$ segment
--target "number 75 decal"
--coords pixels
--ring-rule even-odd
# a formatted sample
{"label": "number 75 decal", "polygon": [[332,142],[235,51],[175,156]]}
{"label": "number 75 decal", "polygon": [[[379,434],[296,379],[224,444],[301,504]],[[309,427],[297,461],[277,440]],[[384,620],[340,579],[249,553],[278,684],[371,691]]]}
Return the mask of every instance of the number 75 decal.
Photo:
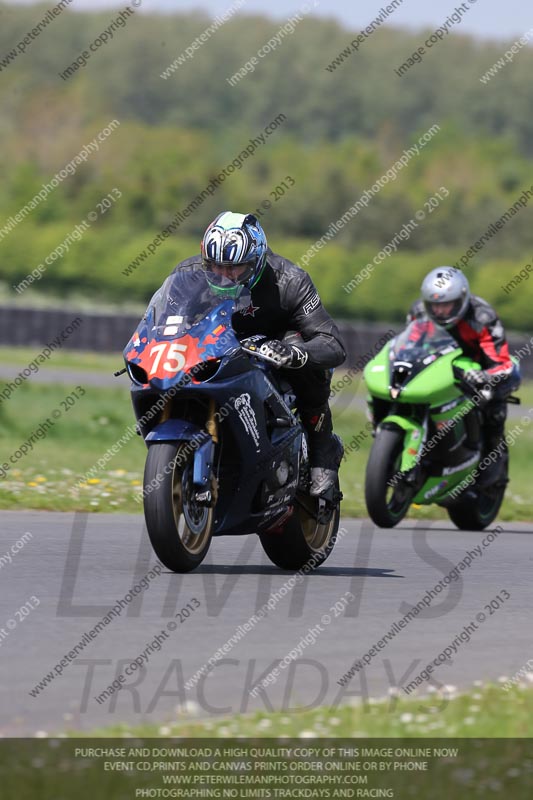
{"label": "number 75 decal", "polygon": [[168,359],[161,365],[166,372],[172,373],[176,373],[184,368],[186,364],[186,359],[185,355],[187,348],[186,344],[164,342],[154,345],[150,350],[150,357],[155,356],[149,371],[149,376],[155,375],[158,371],[161,362],[163,358]]}

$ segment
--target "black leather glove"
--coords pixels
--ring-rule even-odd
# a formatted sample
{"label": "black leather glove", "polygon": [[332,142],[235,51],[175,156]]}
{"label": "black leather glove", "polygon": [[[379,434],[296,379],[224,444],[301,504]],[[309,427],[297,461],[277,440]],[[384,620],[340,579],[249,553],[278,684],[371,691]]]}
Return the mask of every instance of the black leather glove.
{"label": "black leather glove", "polygon": [[308,353],[294,345],[290,345],[279,340],[268,340],[258,347],[257,354],[262,358],[280,368],[298,369],[304,366],[308,359]]}
{"label": "black leather glove", "polygon": [[469,391],[467,392],[471,395],[479,394],[481,398],[487,401],[491,399],[493,395],[493,390],[491,387],[491,379],[487,372],[483,370],[467,370],[462,377],[462,382]]}

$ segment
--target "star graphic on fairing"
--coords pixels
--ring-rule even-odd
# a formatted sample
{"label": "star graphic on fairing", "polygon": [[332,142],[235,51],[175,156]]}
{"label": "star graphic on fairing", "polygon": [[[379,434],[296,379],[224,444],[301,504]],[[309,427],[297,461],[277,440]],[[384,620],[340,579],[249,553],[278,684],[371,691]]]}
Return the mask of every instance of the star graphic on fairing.
{"label": "star graphic on fairing", "polygon": [[251,301],[250,304],[247,308],[242,310],[242,315],[245,316],[250,316],[255,317],[255,312],[261,307],[255,307]]}

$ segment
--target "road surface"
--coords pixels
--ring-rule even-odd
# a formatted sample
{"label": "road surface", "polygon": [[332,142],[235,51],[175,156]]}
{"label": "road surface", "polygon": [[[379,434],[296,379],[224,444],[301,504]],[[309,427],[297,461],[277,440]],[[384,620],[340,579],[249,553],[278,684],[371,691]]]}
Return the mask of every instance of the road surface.
{"label": "road surface", "polygon": [[[510,522],[473,557],[487,533],[461,532],[442,522],[415,524],[406,521],[394,531],[379,530],[366,520],[343,519],[339,541],[327,563],[298,583],[269,563],[255,537],[215,538],[206,562],[195,572],[181,577],[164,570],[158,575],[141,516],[29,512],[0,512],[0,733],[7,736],[58,732],[66,728],[87,729],[126,720],[132,722],[175,718],[178,705],[197,717],[221,716],[258,709],[294,709],[385,696],[392,686],[405,686],[482,612],[486,617],[467,641],[465,634],[452,659],[434,670],[434,683],[466,687],[476,679],[493,679],[514,674],[533,654],[529,632],[533,597],[531,543],[532,525]],[[337,681],[427,593],[434,590],[435,599],[368,658],[369,664],[342,687]],[[184,685],[225,645],[215,668],[188,689]],[[293,655],[255,698],[249,693],[293,650]],[[120,598],[125,608],[91,637],[97,624]],[[449,572],[471,552],[472,561],[450,584]],[[121,689],[98,702],[97,698],[122,674]],[[497,595],[510,594],[493,613],[485,607]],[[249,620],[270,599],[271,609],[263,619]],[[127,603],[125,597],[136,584],[142,591]],[[52,671],[55,676],[37,692],[35,687]],[[142,668],[132,673],[130,663],[140,657]],[[72,648],[86,640],[77,654]]]}

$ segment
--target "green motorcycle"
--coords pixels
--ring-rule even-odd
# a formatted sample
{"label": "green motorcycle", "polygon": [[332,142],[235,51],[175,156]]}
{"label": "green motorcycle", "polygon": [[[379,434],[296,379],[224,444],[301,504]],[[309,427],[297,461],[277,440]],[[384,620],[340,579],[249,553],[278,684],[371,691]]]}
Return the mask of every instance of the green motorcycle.
{"label": "green motorcycle", "polygon": [[[479,364],[468,358],[448,332],[427,318],[412,321],[405,330],[389,342],[365,368],[364,377],[369,393],[368,404],[374,428],[374,440],[366,469],[365,498],[369,515],[376,525],[387,528],[393,527],[405,517],[411,504],[426,505],[434,503],[446,508],[451,521],[460,529],[482,530],[495,519],[502,503],[508,481],[508,452],[506,446],[498,456],[499,463],[495,480],[487,480],[491,470],[483,470],[484,447],[481,409],[490,397],[490,389],[481,391],[473,396],[461,379],[465,371],[481,368]],[[518,398],[507,398],[507,402],[519,402]]]}

